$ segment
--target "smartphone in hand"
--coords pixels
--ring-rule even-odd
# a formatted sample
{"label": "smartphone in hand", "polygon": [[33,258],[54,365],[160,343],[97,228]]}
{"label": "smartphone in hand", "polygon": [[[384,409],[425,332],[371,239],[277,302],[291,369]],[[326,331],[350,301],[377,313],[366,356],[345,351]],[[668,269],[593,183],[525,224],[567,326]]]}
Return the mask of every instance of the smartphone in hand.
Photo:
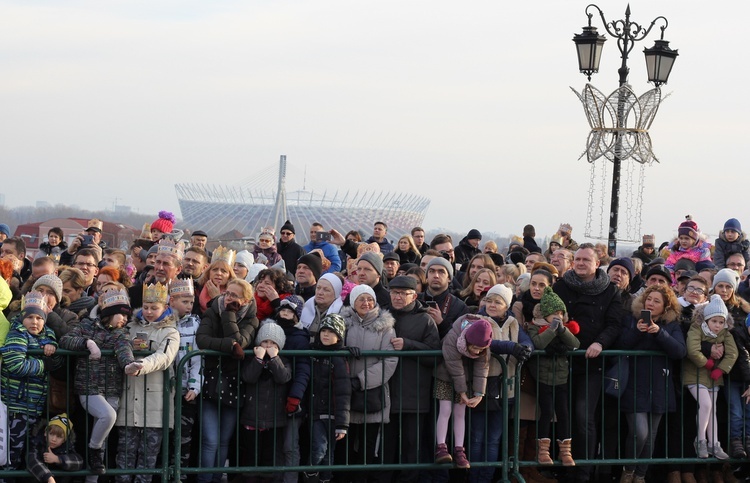
{"label": "smartphone in hand", "polygon": [[651,317],[651,311],[649,310],[642,310],[641,313],[641,318],[646,325],[651,325],[652,322]]}

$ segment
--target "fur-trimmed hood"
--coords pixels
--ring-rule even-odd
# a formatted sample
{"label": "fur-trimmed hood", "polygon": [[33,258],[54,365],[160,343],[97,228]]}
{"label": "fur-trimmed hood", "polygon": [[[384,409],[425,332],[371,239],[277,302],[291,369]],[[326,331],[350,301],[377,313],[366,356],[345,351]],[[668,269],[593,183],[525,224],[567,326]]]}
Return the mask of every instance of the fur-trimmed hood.
{"label": "fur-trimmed hood", "polygon": [[176,328],[179,318],[176,313],[171,308],[167,307],[169,313],[164,315],[162,319],[155,322],[149,323],[142,319],[142,308],[139,308],[133,311],[135,315],[126,326],[128,327],[134,324],[142,326],[147,326],[152,327],[155,329],[159,329],[167,327],[174,327]]}
{"label": "fur-trimmed hood", "polygon": [[[679,320],[680,314],[679,312],[672,309],[667,309],[661,318],[662,323],[658,325],[663,325],[669,323]],[[632,313],[636,320],[640,319],[641,312],[644,308],[644,301],[640,296],[633,300],[631,308]],[[702,308],[701,311],[702,314]]]}
{"label": "fur-trimmed hood", "polygon": [[739,238],[733,242],[729,242],[726,238],[723,229],[720,233],[718,238],[723,241],[727,243],[738,243],[742,244],[744,242],[748,240],[748,238],[744,230],[741,232]]}
{"label": "fur-trimmed hood", "polygon": [[361,319],[351,306],[345,306],[340,310],[340,315],[345,319],[347,328],[356,323],[360,325],[366,330],[378,333],[382,333],[395,327],[395,320],[389,311],[376,307]]}
{"label": "fur-trimmed hood", "polygon": [[[694,309],[691,321],[691,325],[700,327],[705,320],[704,311],[708,304],[703,304],[695,307]],[[727,316],[726,323],[727,327],[730,329],[734,327],[734,320],[730,312]]]}

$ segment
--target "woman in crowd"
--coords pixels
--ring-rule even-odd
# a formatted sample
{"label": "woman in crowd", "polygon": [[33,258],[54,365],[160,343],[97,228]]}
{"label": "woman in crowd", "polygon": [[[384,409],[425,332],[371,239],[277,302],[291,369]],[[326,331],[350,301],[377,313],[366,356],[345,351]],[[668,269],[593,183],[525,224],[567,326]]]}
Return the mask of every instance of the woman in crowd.
{"label": "woman in crowd", "polygon": [[278,253],[275,243],[275,236],[273,230],[269,228],[264,228],[262,232],[258,237],[258,241],[254,248],[253,253],[254,259],[259,263],[264,263],[268,268],[282,261],[282,256]]}
{"label": "woman in crowd", "polygon": [[201,311],[205,312],[215,298],[224,293],[230,280],[237,279],[231,265],[222,259],[217,259],[210,264],[198,281],[198,285],[203,287],[198,297]]}
{"label": "woman in crowd", "polygon": [[482,293],[497,284],[494,270],[487,268],[482,268],[475,273],[470,283],[459,294],[459,298],[468,306],[473,307],[478,311]]}
{"label": "woman in crowd", "polygon": [[470,260],[466,272],[458,272],[460,277],[463,277],[461,284],[462,289],[466,289],[477,272],[482,269],[489,269],[495,272],[496,268],[494,263],[490,255],[482,253],[474,256]]}
{"label": "woman in crowd", "polygon": [[257,309],[257,317],[260,322],[272,316],[275,310],[280,306],[280,302],[293,293],[293,285],[287,280],[285,272],[281,270],[268,268],[263,270],[257,275],[255,285],[255,298]]}
{"label": "woman in crowd", "polygon": [[424,270],[420,267],[414,267],[406,270],[406,276],[409,276],[413,278],[417,281],[417,293],[422,293],[426,289],[427,285],[426,275]]}
{"label": "woman in crowd", "polygon": [[86,284],[85,276],[78,268],[66,268],[59,273],[59,279],[63,282],[62,291],[69,301],[66,308],[77,315],[79,320],[87,316],[92,309],[96,306],[97,302],[95,298],[85,294]]}
{"label": "woman in crowd", "polygon": [[343,279],[338,274],[332,273],[328,273],[321,276],[316,286],[315,296],[305,302],[300,320],[302,326],[310,331],[311,341],[314,341],[315,336],[318,332],[322,318],[330,314],[338,314],[344,305],[341,299],[341,294],[343,286]]}
{"label": "woman in crowd", "polygon": [[542,269],[537,269],[531,275],[529,286],[528,290],[522,293],[518,300],[514,303],[512,309],[513,315],[519,322],[524,329],[527,329],[527,324],[533,320],[533,310],[536,305],[540,303],[543,294],[546,287],[551,286],[554,282],[553,276],[548,270]]}
{"label": "woman in crowd", "polygon": [[59,263],[61,253],[66,250],[67,250],[68,246],[64,239],[64,233],[60,227],[53,227],[48,232],[47,241],[40,244],[39,247],[39,251],[34,258],[40,258],[44,256],[49,256]]}
{"label": "woman in crowd", "polygon": [[401,265],[408,263],[419,265],[421,260],[421,254],[414,241],[410,235],[403,235],[398,241],[396,249],[394,250],[399,256]]}
{"label": "woman in crowd", "polygon": [[720,296],[735,323],[741,325],[750,313],[750,303],[736,295],[740,280],[740,276],[734,270],[725,268],[718,271],[713,279],[712,292]]}

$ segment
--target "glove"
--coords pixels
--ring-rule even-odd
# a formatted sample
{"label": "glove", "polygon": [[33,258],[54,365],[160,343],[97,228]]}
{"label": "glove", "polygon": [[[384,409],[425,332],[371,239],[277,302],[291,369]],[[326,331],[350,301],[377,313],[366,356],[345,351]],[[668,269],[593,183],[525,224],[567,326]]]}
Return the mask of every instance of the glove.
{"label": "glove", "polygon": [[530,358],[532,352],[531,348],[521,344],[516,343],[511,351],[511,355],[516,358],[519,363],[522,363],[526,361]]}
{"label": "glove", "polygon": [[293,414],[297,413],[301,411],[300,406],[300,399],[292,397],[287,397],[286,410],[287,414]]}
{"label": "glove", "polygon": [[236,360],[244,360],[245,356],[244,352],[242,348],[238,342],[234,341],[232,347],[232,353],[231,357]]}
{"label": "glove", "polygon": [[362,389],[360,381],[358,377],[353,377],[355,378],[351,378],[351,382],[353,390],[357,391],[361,391]]}
{"label": "glove", "polygon": [[347,348],[347,349],[353,357],[357,358],[358,360],[361,356],[361,351],[358,347],[352,346],[348,347]]}
{"label": "glove", "polygon": [[709,371],[713,370],[715,363],[715,362],[713,359],[709,358],[706,363],[705,366],[705,368]]}
{"label": "glove", "polygon": [[712,380],[717,381],[722,377],[723,373],[724,372],[720,370],[722,369],[715,368],[710,372],[710,376]]}
{"label": "glove", "polygon": [[238,312],[240,308],[240,304],[236,301],[233,301],[225,304],[225,309],[228,312],[234,313]]}
{"label": "glove", "polygon": [[[562,325],[562,321],[559,317],[554,317],[552,321],[549,325],[549,330],[552,330],[559,334],[559,330]],[[564,326],[563,329],[564,331]]]}
{"label": "glove", "polygon": [[101,357],[101,351],[93,340],[87,340],[86,345],[86,346],[90,353],[89,358],[89,359],[94,360],[99,360]]}
{"label": "glove", "polygon": [[139,362],[133,362],[125,366],[125,374],[130,376],[134,376],[138,375],[138,372],[143,368],[143,364]]}

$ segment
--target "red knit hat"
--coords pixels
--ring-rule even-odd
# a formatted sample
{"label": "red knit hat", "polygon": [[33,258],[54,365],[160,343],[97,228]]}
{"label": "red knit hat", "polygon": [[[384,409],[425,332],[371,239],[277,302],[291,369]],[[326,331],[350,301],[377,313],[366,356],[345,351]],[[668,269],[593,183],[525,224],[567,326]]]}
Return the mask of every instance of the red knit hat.
{"label": "red knit hat", "polygon": [[466,342],[477,347],[485,347],[489,346],[492,339],[492,330],[489,322],[485,319],[479,319],[466,329],[465,336]]}
{"label": "red knit hat", "polygon": [[159,218],[150,225],[152,230],[156,229],[164,233],[171,234],[173,230],[174,224],[176,220],[174,215],[170,212],[164,211],[160,211],[158,215]]}
{"label": "red knit hat", "polygon": [[693,221],[691,215],[687,215],[685,221],[679,225],[678,230],[678,235],[686,235],[695,240],[699,239],[698,238],[699,229],[697,223]]}

